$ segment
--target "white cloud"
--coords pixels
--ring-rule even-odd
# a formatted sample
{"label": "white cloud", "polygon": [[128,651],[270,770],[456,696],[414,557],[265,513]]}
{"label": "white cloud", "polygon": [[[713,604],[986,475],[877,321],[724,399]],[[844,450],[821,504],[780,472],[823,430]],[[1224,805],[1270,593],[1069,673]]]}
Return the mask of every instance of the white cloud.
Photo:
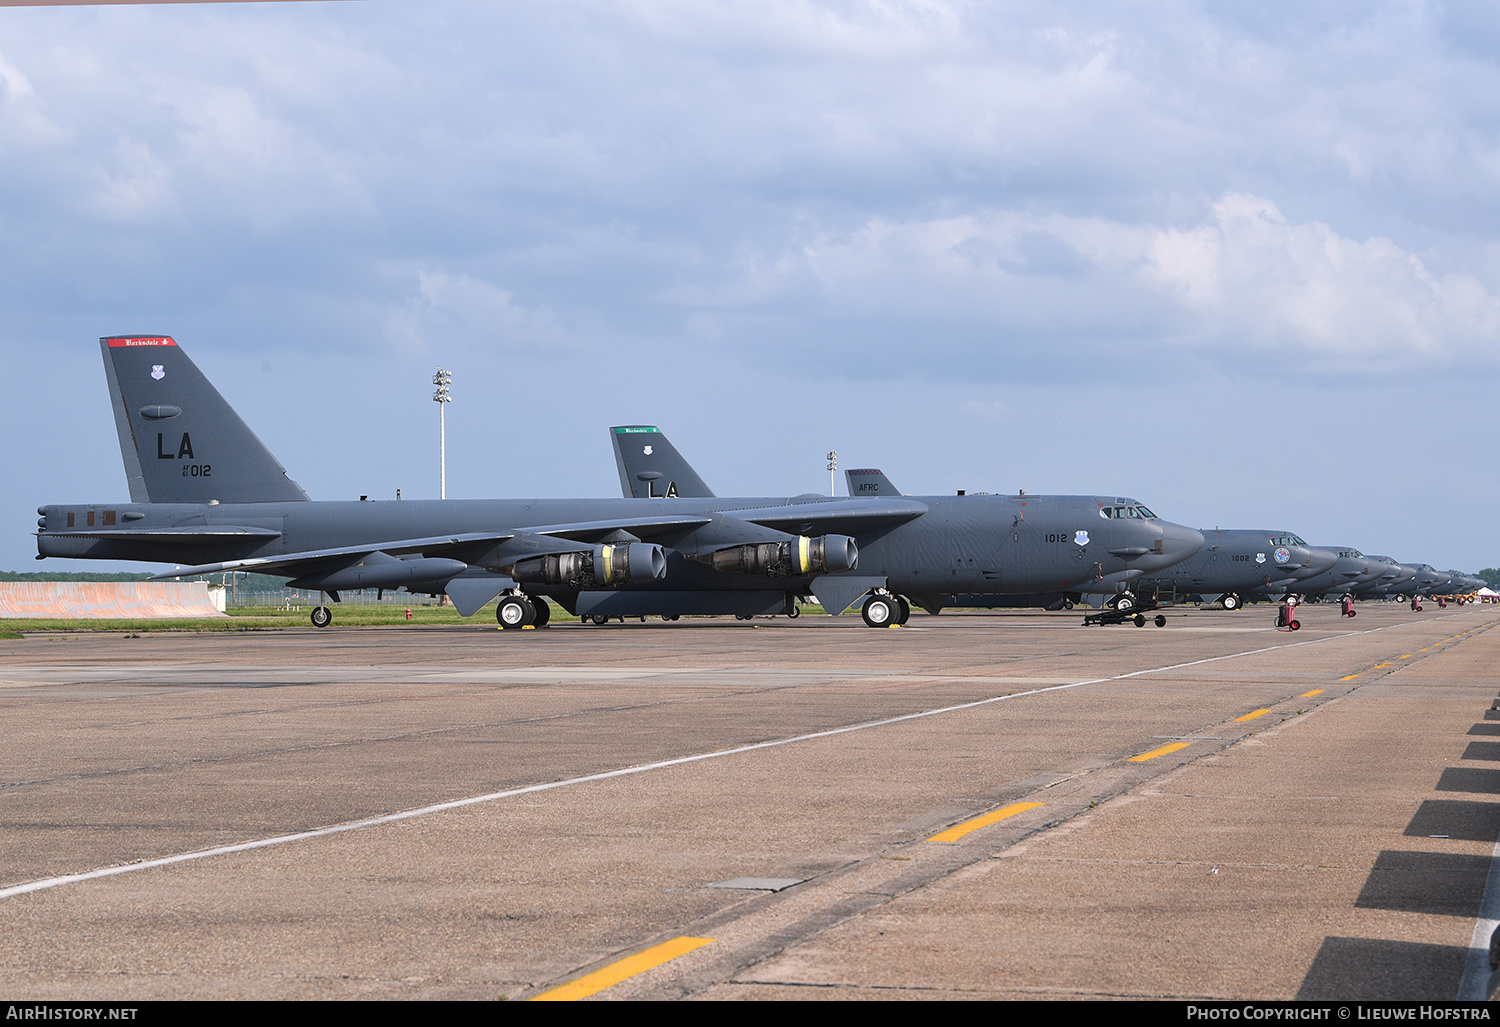
{"label": "white cloud", "polygon": [[463,275],[430,270],[416,271],[416,288],[401,308],[390,310],[385,317],[385,335],[400,349],[410,352],[452,352],[467,349],[489,352],[506,351],[530,354],[568,344],[568,333],[544,312],[528,310],[517,304],[512,293],[491,283]]}
{"label": "white cloud", "polygon": [[1325,359],[1376,360],[1380,367],[1424,367],[1432,360],[1498,362],[1494,342],[1500,329],[1500,303],[1491,287],[1464,273],[1434,274],[1419,257],[1387,238],[1349,239],[1322,222],[1291,223],[1270,199],[1229,193],[1214,204],[1211,218],[1191,229],[1160,231],[1151,242],[1145,279],[1179,295],[1186,306],[1197,314],[1196,338],[1251,351],[1273,348]]}

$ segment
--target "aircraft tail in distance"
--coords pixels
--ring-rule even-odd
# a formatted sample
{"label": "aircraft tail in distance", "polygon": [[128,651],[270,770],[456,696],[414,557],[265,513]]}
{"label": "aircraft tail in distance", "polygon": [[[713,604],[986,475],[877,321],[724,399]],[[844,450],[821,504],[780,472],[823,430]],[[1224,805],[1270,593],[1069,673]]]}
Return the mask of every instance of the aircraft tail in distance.
{"label": "aircraft tail in distance", "polygon": [[878,468],[861,468],[845,470],[848,492],[851,497],[870,496],[901,496],[902,494]]}
{"label": "aircraft tail in distance", "polygon": [[609,429],[624,498],[714,498],[713,492],[656,426],[615,426]]}

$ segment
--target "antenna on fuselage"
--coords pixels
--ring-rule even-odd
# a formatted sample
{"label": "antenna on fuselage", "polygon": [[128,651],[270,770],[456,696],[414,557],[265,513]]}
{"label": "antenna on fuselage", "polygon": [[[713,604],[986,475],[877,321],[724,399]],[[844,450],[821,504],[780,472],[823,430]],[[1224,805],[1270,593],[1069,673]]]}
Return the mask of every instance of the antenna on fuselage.
{"label": "antenna on fuselage", "polygon": [[835,473],[837,468],[836,455],[836,450],[830,450],[827,455],[827,468],[830,474],[830,497],[836,497],[835,484]]}

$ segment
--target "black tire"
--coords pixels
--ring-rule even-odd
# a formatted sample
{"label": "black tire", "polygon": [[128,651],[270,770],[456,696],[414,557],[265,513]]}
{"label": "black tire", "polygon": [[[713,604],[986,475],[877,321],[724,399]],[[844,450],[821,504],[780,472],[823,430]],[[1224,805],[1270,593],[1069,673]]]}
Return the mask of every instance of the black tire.
{"label": "black tire", "polygon": [[1075,608],[1075,604],[1069,600],[1065,600],[1063,609],[1071,611]]}
{"label": "black tire", "polygon": [[332,620],[332,615],[330,610],[326,607],[321,605],[311,610],[311,622],[314,627],[321,628],[329,626]]}
{"label": "black tire", "polygon": [[1300,622],[1295,619],[1290,621],[1288,626],[1291,631],[1296,631],[1300,629]]}
{"label": "black tire", "polygon": [[1234,610],[1240,607],[1241,603],[1240,597],[1233,593],[1228,593],[1220,597],[1219,604],[1226,610]]}
{"label": "black tire", "polygon": [[899,611],[895,603],[888,597],[873,594],[865,603],[862,609],[862,617],[867,626],[879,628],[888,627],[897,622]]}
{"label": "black tire", "polygon": [[911,608],[909,603],[903,596],[895,596],[899,611],[897,623],[904,626],[909,620],[911,612]]}
{"label": "black tire", "polygon": [[1165,615],[1158,614],[1154,619],[1154,622],[1157,627],[1165,627],[1167,622]]}
{"label": "black tire", "polygon": [[535,612],[534,626],[538,628],[546,626],[550,620],[550,605],[545,598],[538,596],[530,596],[530,602]]}
{"label": "black tire", "polygon": [[1120,612],[1127,612],[1134,608],[1135,604],[1135,598],[1127,593],[1118,596],[1114,604],[1114,608]]}
{"label": "black tire", "polygon": [[525,597],[512,595],[503,597],[497,606],[497,621],[502,629],[520,629],[534,623],[537,615],[535,608]]}
{"label": "black tire", "polygon": [[1146,623],[1146,617],[1142,614],[1137,614],[1133,619],[1133,623],[1138,627],[1144,627]]}
{"label": "black tire", "polygon": [[608,622],[608,616],[601,614],[591,614],[588,618],[593,624],[601,626]]}
{"label": "black tire", "polygon": [[794,601],[788,605],[786,612],[786,616],[794,619],[800,616],[800,606]]}

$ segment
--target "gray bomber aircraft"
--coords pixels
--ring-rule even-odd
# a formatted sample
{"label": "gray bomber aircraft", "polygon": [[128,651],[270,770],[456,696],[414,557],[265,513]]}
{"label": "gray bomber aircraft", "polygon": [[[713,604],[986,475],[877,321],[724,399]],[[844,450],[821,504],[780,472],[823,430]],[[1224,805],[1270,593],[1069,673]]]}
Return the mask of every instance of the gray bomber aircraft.
{"label": "gray bomber aircraft", "polygon": [[1295,590],[1298,583],[1324,574],[1335,566],[1337,556],[1331,551],[1310,546],[1298,536],[1284,531],[1201,529],[1205,539],[1205,548],[1193,557],[1162,573],[1143,579],[1138,588],[1184,595],[1201,594],[1208,602],[1216,599],[1226,609],[1237,609],[1243,602],[1244,596],[1265,589],[1283,592]]}
{"label": "gray bomber aircraft", "polygon": [[[1148,573],[1131,583],[1131,591],[1158,601],[1196,594],[1232,610],[1241,607],[1246,593],[1263,586],[1289,588],[1296,582],[1317,576],[1333,567],[1336,554],[1310,546],[1298,536],[1282,531],[1199,529],[1205,538],[1205,547],[1195,555],[1163,571]],[[897,496],[901,493],[879,469],[865,468],[845,471],[849,495]],[[1063,608],[1078,600],[1076,593],[1033,597],[1053,602],[1048,609]],[[969,597],[965,605],[995,605],[989,601],[1001,599],[998,595]]]}
{"label": "gray bomber aircraft", "polygon": [[[1343,546],[1325,546],[1320,548],[1331,551],[1337,556],[1331,568],[1315,576],[1298,582],[1298,590],[1307,597],[1329,596],[1353,596],[1358,588],[1379,578],[1389,568],[1377,559],[1369,557],[1353,547]],[[1265,587],[1254,590],[1259,595],[1276,596],[1287,590],[1270,587]]]}
{"label": "gray bomber aircraft", "polygon": [[[977,542],[960,553],[951,540],[938,543],[931,552],[931,572],[889,575],[885,586],[895,597],[903,623],[913,602],[934,614],[956,596],[1061,592],[1109,595],[1124,608],[1132,606],[1130,591],[1137,578],[1161,571],[1191,556],[1201,544],[1201,533],[1157,519],[1153,512],[1127,497],[997,495],[979,494],[936,497],[904,497],[878,469],[846,470],[852,502],[879,505],[886,502],[919,501],[951,527],[954,540],[973,536],[980,523],[991,542]],[[665,506],[714,496],[712,491],[656,426],[634,425],[609,429],[624,496],[665,500]],[[886,538],[860,538],[862,571],[878,559],[881,566],[893,566]],[[835,502],[810,493],[796,499],[808,502]]]}
{"label": "gray bomber aircraft", "polygon": [[[466,617],[499,595],[497,618],[505,628],[546,621],[548,595],[577,614],[720,612],[791,612],[799,595],[812,593],[834,614],[865,596],[863,616],[870,625],[889,625],[901,615],[901,594],[930,597],[972,584],[1063,573],[1099,581],[1121,581],[1190,556],[1203,545],[1198,532],[1153,519],[1100,521],[1101,504],[971,498],[843,500],[826,497],[572,500],[558,499],[314,502],[306,494],[169,336],[124,335],[100,339],[131,497],[129,503],[50,505],[39,508],[38,557],[124,559],[178,564],[165,578],[244,570],[276,575],[339,600],[340,590],[374,588],[448,595]],[[321,603],[311,618],[321,628],[332,620]]]}

